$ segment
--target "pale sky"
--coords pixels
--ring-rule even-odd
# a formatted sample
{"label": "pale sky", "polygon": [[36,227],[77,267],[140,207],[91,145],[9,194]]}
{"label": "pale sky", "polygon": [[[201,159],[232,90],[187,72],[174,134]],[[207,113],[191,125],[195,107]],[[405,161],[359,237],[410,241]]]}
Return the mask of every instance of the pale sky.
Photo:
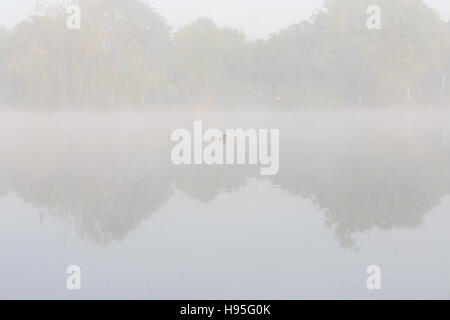
{"label": "pale sky", "polygon": [[[321,7],[323,0],[226,0],[145,0],[166,18],[175,29],[192,21],[199,17],[206,16],[213,18],[219,26],[228,26],[237,28],[243,31],[252,39],[266,36],[292,24],[311,17],[315,9]],[[0,25],[13,26],[19,21],[33,13],[36,0],[0,0]],[[440,12],[445,19],[450,19],[450,0],[426,0],[425,2]],[[41,2],[54,2],[59,0],[41,0]]]}

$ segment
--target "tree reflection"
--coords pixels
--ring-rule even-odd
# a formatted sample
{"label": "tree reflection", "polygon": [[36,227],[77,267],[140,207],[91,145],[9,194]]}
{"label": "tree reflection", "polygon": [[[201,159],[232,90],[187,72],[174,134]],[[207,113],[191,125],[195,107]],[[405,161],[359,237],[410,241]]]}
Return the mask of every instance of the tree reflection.
{"label": "tree reflection", "polygon": [[[112,116],[102,118],[70,120],[44,117],[25,120],[19,117],[9,125],[0,126],[0,196],[15,192],[21,199],[47,214],[72,223],[80,234],[92,241],[106,245],[113,241],[121,241],[140,224],[170,200],[176,189],[202,202],[210,202],[223,192],[237,191],[244,187],[248,178],[258,177],[258,168],[247,166],[192,166],[176,167],[170,163],[170,132],[174,125],[160,123],[156,120],[144,121],[139,117],[128,119]],[[449,169],[450,149],[445,137],[449,124],[444,116],[425,117],[421,114],[405,119],[399,116],[389,117],[382,114],[354,117],[344,113],[321,113],[291,114],[281,122],[281,163],[279,175],[265,179],[297,196],[313,201],[319,211],[323,212],[327,226],[333,229],[341,245],[346,248],[355,247],[354,234],[374,229],[416,228],[422,225],[425,214],[438,205],[443,196],[449,193],[450,181]]]}

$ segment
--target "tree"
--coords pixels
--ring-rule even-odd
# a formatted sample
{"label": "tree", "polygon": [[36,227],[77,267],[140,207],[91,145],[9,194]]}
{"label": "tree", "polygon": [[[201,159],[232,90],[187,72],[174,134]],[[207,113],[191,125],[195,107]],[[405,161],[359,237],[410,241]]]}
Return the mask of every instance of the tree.
{"label": "tree", "polygon": [[64,9],[56,7],[50,10],[42,17],[34,17],[15,28],[12,44],[11,71],[11,79],[14,84],[15,96],[20,99],[25,96],[27,104],[36,104],[62,106],[66,105],[85,106],[140,105],[156,103],[164,94],[168,86],[166,76],[168,61],[170,28],[166,24],[165,20],[144,3],[137,0],[116,0],[112,1],[100,0],[81,0],[80,4],[82,11],[82,30],[67,30],[66,25],[66,15]]}
{"label": "tree", "polygon": [[[367,104],[403,103],[406,98],[413,99],[412,94],[418,95],[418,85],[425,74],[442,68],[443,54],[442,38],[445,39],[443,24],[436,12],[429,8],[421,1],[400,0],[396,1],[379,0],[375,1],[369,0],[356,1],[348,0],[328,0],[325,4],[325,10],[317,17],[314,25],[316,38],[313,54],[319,72],[327,74],[325,78],[334,80],[334,84],[328,83],[332,87],[337,88],[342,93],[342,97],[349,102],[363,102]],[[382,29],[374,31],[366,29],[366,8],[373,4],[378,5],[382,10]]]}
{"label": "tree", "polygon": [[7,94],[8,80],[7,76],[8,70],[8,63],[9,50],[10,32],[4,27],[0,26],[0,99],[5,99]]}
{"label": "tree", "polygon": [[[270,36],[268,40],[247,41],[244,34],[234,29],[218,27],[211,19],[201,18],[173,33],[164,19],[144,2],[137,0],[80,0],[82,15],[82,30],[67,30],[66,25],[66,13],[63,7],[48,7],[44,16],[36,16],[22,22],[10,33],[0,30],[0,46],[1,90],[21,104],[58,107],[69,106],[89,108],[121,106],[145,106],[170,102],[183,102],[202,106],[224,104],[247,104],[251,101],[283,102],[299,106],[322,105],[393,105],[445,101],[444,79],[450,79],[450,29],[437,14],[420,0],[326,0],[323,9],[308,20],[293,25]],[[367,7],[377,4],[381,9],[381,30],[368,30],[367,25]]]}
{"label": "tree", "polygon": [[245,38],[243,34],[233,29],[219,29],[211,19],[201,18],[180,29],[174,36],[173,78],[175,79],[181,95],[185,99],[206,105],[221,99],[230,98],[230,93],[237,89],[236,85],[240,86],[244,76]]}

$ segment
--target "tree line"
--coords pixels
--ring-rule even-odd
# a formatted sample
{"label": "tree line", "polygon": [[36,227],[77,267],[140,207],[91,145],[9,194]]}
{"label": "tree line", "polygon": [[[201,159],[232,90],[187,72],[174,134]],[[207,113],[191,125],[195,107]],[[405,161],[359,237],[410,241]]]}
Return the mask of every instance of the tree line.
{"label": "tree line", "polygon": [[[266,39],[251,41],[238,29],[218,27],[210,18],[200,18],[176,31],[150,6],[140,0],[79,0],[83,22],[80,30],[69,30],[66,26],[67,15],[63,7],[49,7],[44,15],[33,16],[17,25],[13,30],[0,27],[0,100],[4,106],[35,108],[72,108],[83,109],[96,108],[186,105],[202,107],[262,104],[297,107],[362,105],[367,106],[427,105],[446,105],[450,95],[450,55],[450,23],[443,21],[438,14],[421,0],[326,0],[323,9],[316,12],[313,17],[271,35]],[[382,30],[369,30],[366,24],[368,7],[375,4],[381,8]]]}

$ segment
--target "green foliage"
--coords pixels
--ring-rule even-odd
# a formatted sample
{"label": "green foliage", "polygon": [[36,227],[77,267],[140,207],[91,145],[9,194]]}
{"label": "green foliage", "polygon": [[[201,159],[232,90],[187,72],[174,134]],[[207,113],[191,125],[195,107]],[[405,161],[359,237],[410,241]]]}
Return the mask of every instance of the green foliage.
{"label": "green foliage", "polygon": [[0,97],[8,95],[7,94],[8,80],[7,73],[8,75],[9,46],[10,34],[8,30],[0,25]]}
{"label": "green foliage", "polygon": [[[315,70],[311,73],[319,74],[321,79],[324,79],[322,92],[327,93],[338,91],[345,102],[380,104],[394,103],[396,104],[404,102],[407,90],[414,91],[425,73],[441,70],[444,60],[443,40],[447,38],[443,23],[435,13],[420,1],[400,0],[396,1],[380,0],[375,1],[371,0],[356,1],[348,0],[328,0],[325,5],[325,10],[317,16],[310,32],[314,41],[310,53]],[[365,9],[374,4],[382,8],[382,29],[374,31],[366,27],[367,14]]]}
{"label": "green foliage", "polygon": [[13,95],[27,104],[83,107],[121,105],[142,105],[159,99],[168,86],[166,77],[170,45],[169,41],[170,29],[164,20],[150,8],[140,1],[118,0],[114,1],[98,0],[84,0],[80,4],[83,9],[82,30],[73,31],[66,28],[66,16],[64,10],[54,10],[51,15],[43,17],[35,17],[21,24],[15,28],[12,42],[13,54],[9,64],[11,81],[15,83]]}
{"label": "green foliage", "polygon": [[[24,105],[81,108],[124,106],[144,106],[181,102],[205,106],[223,103],[276,102],[299,106],[352,104],[381,105],[427,102],[442,96],[442,77],[445,73],[450,82],[450,24],[442,21],[436,13],[421,1],[399,0],[327,0],[323,9],[312,18],[274,34],[268,40],[247,41],[241,32],[227,28],[220,28],[209,18],[201,18],[173,33],[164,19],[145,3],[138,0],[81,0],[82,16],[82,29],[75,31],[66,29],[66,14],[63,8],[54,7],[43,17],[34,17],[18,25],[12,33],[0,28],[0,94]],[[382,30],[368,30],[366,23],[368,16],[366,9],[370,4],[382,7]]]}
{"label": "green foliage", "polygon": [[245,64],[245,37],[240,33],[231,29],[219,29],[212,20],[206,18],[202,18],[182,28],[174,35],[173,76],[177,85],[181,90],[183,98],[206,104],[210,103],[219,97],[223,99],[232,94],[233,83],[239,82],[243,79]]}

